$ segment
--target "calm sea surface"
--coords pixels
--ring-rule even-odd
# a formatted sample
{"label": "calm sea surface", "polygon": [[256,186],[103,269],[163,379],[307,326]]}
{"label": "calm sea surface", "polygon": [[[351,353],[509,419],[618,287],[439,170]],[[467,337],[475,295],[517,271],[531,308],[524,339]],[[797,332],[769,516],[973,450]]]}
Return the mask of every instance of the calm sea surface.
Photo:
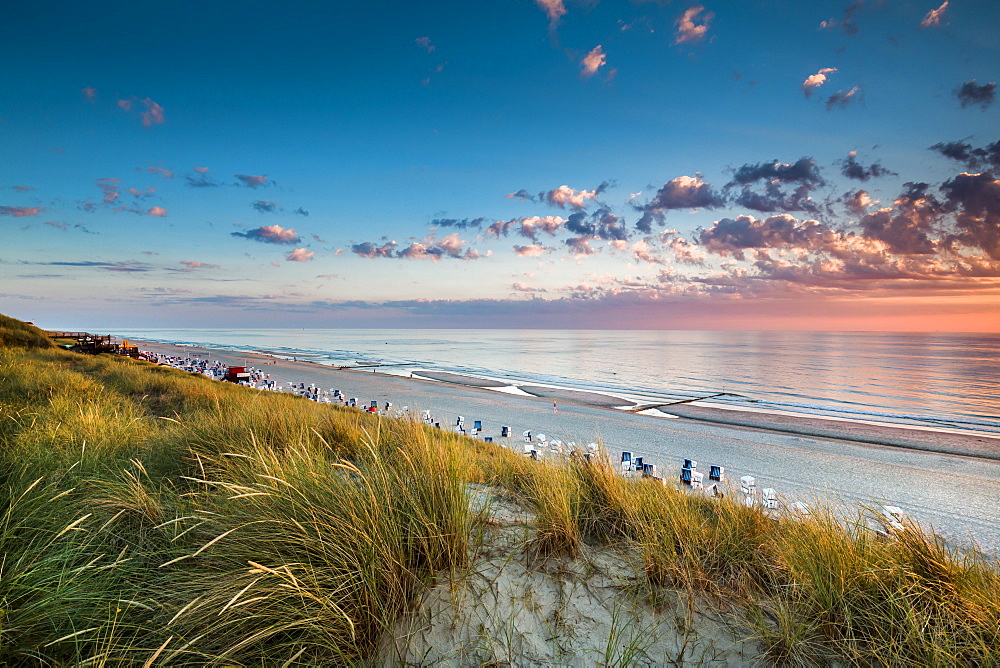
{"label": "calm sea surface", "polygon": [[435,369],[508,380],[606,392],[649,401],[662,401],[727,392],[713,403],[866,420],[900,420],[926,426],[1000,433],[1000,335],[768,332],[533,330],[180,329],[162,330],[140,329],[114,332],[118,336],[274,354],[333,365],[400,364],[379,370],[407,375],[414,369]]}

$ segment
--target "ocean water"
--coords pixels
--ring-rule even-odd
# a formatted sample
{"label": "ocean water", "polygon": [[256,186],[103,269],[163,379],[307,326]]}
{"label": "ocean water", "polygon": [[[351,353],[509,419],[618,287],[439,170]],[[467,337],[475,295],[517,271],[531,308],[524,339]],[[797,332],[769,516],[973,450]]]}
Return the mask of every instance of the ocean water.
{"label": "ocean water", "polygon": [[337,366],[384,364],[378,371],[406,375],[417,369],[442,370],[522,383],[532,383],[609,393],[652,403],[725,393],[710,400],[712,405],[838,417],[852,420],[902,422],[920,426],[1000,434],[1000,335],[964,334],[668,331],[549,330],[166,329],[137,329],[114,332],[118,336],[229,349],[261,352]]}

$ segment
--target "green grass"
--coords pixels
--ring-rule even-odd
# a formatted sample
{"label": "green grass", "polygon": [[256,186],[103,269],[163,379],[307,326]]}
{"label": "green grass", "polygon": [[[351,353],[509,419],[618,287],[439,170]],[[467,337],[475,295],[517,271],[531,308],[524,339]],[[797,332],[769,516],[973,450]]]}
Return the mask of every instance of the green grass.
{"label": "green grass", "polygon": [[539,561],[579,558],[601,545],[636,552],[642,565],[636,584],[654,602],[675,589],[714,602],[766,650],[763,662],[793,665],[1000,665],[1000,572],[975,549],[957,549],[914,527],[884,539],[855,522],[828,509],[805,519],[770,518],[730,500],[692,495],[650,480],[626,481],[602,456],[538,463],[503,448],[435,430],[410,420],[392,420],[275,393],[264,393],[124,358],[83,356],[42,345],[37,330],[4,318],[0,328],[0,570],[0,664],[49,666],[85,664],[334,665],[370,661],[382,638],[434,578],[466,568],[477,517],[469,512],[468,482],[497,486],[532,508],[537,519],[528,552]]}

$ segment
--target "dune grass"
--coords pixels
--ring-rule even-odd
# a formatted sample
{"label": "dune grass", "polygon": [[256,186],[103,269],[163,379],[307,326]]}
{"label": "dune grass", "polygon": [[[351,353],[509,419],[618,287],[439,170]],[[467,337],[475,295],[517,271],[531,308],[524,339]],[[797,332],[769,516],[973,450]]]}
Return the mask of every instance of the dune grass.
{"label": "dune grass", "polygon": [[0,357],[0,641],[0,664],[51,666],[75,664],[320,665],[371,661],[382,638],[433,579],[466,568],[474,528],[466,489],[470,481],[500,487],[532,508],[537,519],[529,552],[539,561],[580,557],[602,546],[638,552],[643,568],[637,580],[652,602],[671,589],[699,595],[726,611],[764,649],[766,662],[805,666],[833,662],[861,665],[1000,665],[1000,571],[976,549],[959,550],[913,526],[884,539],[841,511],[819,510],[810,518],[771,517],[730,500],[693,495],[649,480],[625,480],[602,456],[537,463],[507,449],[432,429],[411,420],[389,419],[275,393],[263,393],[124,358],[76,355],[39,344],[31,329],[2,323]]}

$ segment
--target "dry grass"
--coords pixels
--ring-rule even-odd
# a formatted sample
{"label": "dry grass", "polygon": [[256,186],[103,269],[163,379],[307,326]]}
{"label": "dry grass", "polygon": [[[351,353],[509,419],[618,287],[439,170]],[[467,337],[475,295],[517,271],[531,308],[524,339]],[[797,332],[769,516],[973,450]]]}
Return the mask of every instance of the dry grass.
{"label": "dry grass", "polygon": [[603,456],[537,463],[508,450],[401,420],[391,420],[278,394],[262,393],[126,359],[83,356],[46,348],[0,348],[0,513],[0,663],[58,665],[107,662],[242,665],[351,664],[370,659],[380,639],[434,577],[465,567],[473,524],[466,492],[468,482],[487,482],[531,504],[538,520],[531,551],[540,560],[585,555],[590,546],[607,545],[639,552],[643,566],[640,580],[652,599],[671,588],[706,596],[726,608],[767,648],[766,661],[800,666],[833,662],[863,665],[999,665],[1000,657],[1000,572],[976,550],[958,550],[914,527],[885,539],[829,510],[806,519],[772,518],[730,500],[696,496],[649,480],[623,479]]}

